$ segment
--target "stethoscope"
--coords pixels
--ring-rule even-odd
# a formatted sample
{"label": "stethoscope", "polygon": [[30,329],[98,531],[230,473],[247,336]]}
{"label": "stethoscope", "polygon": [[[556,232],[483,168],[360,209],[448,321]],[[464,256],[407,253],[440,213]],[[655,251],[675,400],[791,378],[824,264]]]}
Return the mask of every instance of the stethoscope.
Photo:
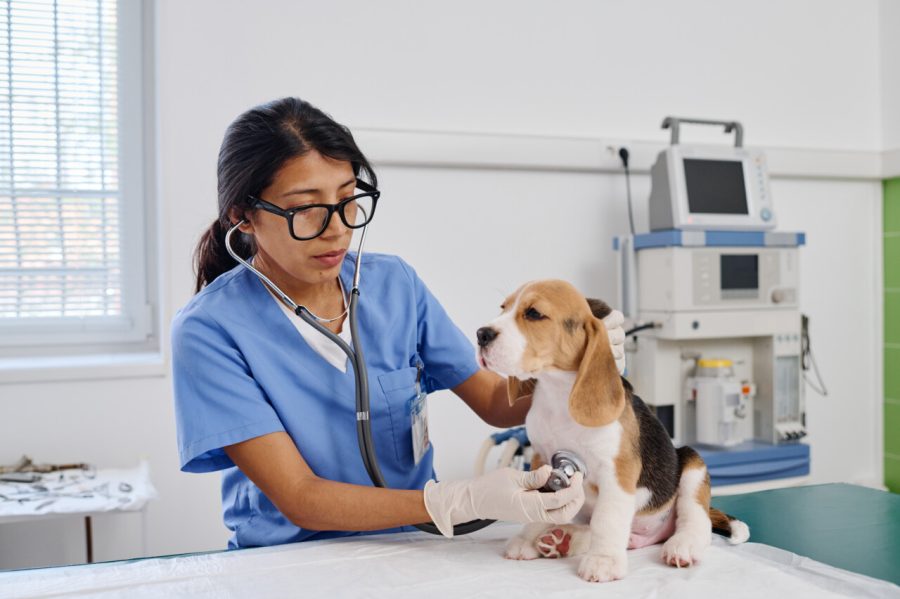
{"label": "stethoscope", "polygon": [[[296,303],[269,278],[233,250],[231,240],[233,235],[246,221],[242,220],[228,229],[225,238],[225,245],[228,252],[237,262],[252,272],[262,281],[300,318],[340,347],[352,364],[355,378],[355,395],[358,445],[362,459],[368,474],[374,485],[383,488],[387,486],[378,464],[372,438],[369,405],[369,390],[367,370],[358,332],[357,312],[360,294],[359,289],[360,269],[367,226],[363,226],[360,234],[351,291],[345,310],[339,316],[329,319],[319,317],[307,308]],[[551,462],[553,470],[546,486],[540,490],[549,492],[568,487],[576,471],[588,473],[584,463],[575,453],[560,451],[553,455]],[[353,347],[322,324],[338,320],[347,313]],[[454,526],[454,536],[474,532],[492,524],[496,520],[475,520]],[[414,524],[417,529],[436,535],[443,535],[433,523]]]}
{"label": "stethoscope", "polygon": [[[378,464],[372,438],[369,405],[369,389],[367,371],[358,331],[357,313],[360,294],[359,290],[360,268],[367,226],[362,227],[358,245],[352,286],[345,311],[335,318],[328,319],[319,317],[304,306],[297,304],[269,278],[257,269],[248,261],[239,256],[232,248],[231,239],[233,235],[246,221],[242,220],[227,230],[225,238],[225,245],[228,252],[235,260],[252,272],[261,280],[300,318],[340,347],[347,356],[353,367],[355,378],[355,395],[358,444],[362,459],[368,474],[374,485],[384,488],[388,488]],[[353,347],[320,323],[334,321],[344,316],[348,315],[352,343]],[[467,534],[481,529],[491,524],[495,520],[476,520],[454,526],[454,535]],[[442,534],[433,523],[414,524],[417,529],[436,535]]]}

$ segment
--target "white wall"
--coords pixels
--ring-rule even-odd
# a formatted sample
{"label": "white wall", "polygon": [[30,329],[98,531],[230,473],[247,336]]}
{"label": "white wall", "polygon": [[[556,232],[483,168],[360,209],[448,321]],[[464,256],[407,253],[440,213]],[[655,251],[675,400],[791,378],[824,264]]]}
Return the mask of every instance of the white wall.
{"label": "white wall", "polygon": [[[882,113],[883,148],[900,155],[900,94],[900,3],[895,0],[880,0],[878,20],[880,32],[879,36],[881,56],[880,65],[880,81],[882,92],[881,115]],[[900,176],[900,160],[896,160],[894,176]]]}
{"label": "white wall", "polygon": [[[666,142],[658,123],[666,114],[739,119],[746,125],[748,145],[843,150],[879,150],[883,141],[878,1],[801,0],[751,4],[733,1],[572,2],[562,5],[535,1],[424,3],[414,1],[302,3],[283,0],[248,2],[214,0],[158,1],[158,98],[163,306],[165,324],[192,293],[191,252],[198,237],[215,216],[215,161],[224,128],[238,113],[259,102],[290,94],[309,99],[352,128],[520,133]],[[569,278],[587,293],[609,297],[613,291],[610,236],[627,228],[623,179],[611,174],[385,167],[379,170],[384,196],[368,247],[405,256],[418,270],[464,331],[471,332],[494,313],[502,295],[523,280],[546,276]],[[874,181],[787,179],[772,182],[783,228],[808,231],[810,244],[803,250],[803,309],[812,315],[814,348],[833,396],[809,402],[814,481],[867,480],[880,476],[880,458],[872,446],[881,394],[872,364],[878,362],[879,330],[867,315],[879,310],[876,230],[880,230],[880,185]],[[150,508],[148,542],[150,554],[221,548],[228,536],[221,524],[217,477],[178,473],[169,376],[153,378],[7,385],[0,388],[4,418],[0,419],[0,462],[11,462],[24,451],[41,460],[83,459],[105,465],[126,465],[148,455],[161,496]],[[80,527],[70,522],[0,527],[0,568],[80,560]],[[439,473],[445,477],[468,476],[476,447],[488,430],[451,394],[435,395],[431,413]],[[125,518],[98,523],[98,560],[136,554],[135,526]],[[638,174],[632,182],[641,224],[650,180]],[[684,140],[720,139],[721,135],[686,129]]]}

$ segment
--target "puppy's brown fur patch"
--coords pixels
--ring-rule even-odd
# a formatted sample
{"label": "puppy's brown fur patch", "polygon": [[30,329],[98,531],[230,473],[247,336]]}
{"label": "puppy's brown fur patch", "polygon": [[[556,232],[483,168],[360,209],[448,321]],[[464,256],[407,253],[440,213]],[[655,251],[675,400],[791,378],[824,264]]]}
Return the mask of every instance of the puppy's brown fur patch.
{"label": "puppy's brown fur patch", "polygon": [[729,517],[724,513],[717,509],[713,508],[709,508],[709,513],[713,528],[726,530],[730,530],[730,526],[731,526]]}
{"label": "puppy's brown fur patch", "polygon": [[[523,370],[534,372],[551,367],[561,370],[574,371],[578,369],[586,338],[582,323],[592,316],[590,308],[571,285],[565,281],[552,280],[527,284],[520,289],[516,304],[512,296],[504,303],[509,308],[517,304],[516,324],[529,341],[522,359]],[[533,309],[546,318],[539,320],[530,320],[526,316],[529,309]],[[573,324],[566,325],[567,321]]]}
{"label": "puppy's brown fur patch", "polygon": [[705,464],[699,454],[691,448],[687,447],[683,447],[678,450],[681,456],[680,463],[682,475],[689,470],[704,469],[704,482],[698,486],[696,493],[696,500],[705,510],[709,510],[711,499],[711,487],[709,474]]}
{"label": "puppy's brown fur patch", "polygon": [[635,493],[642,466],[640,456],[639,448],[636,443],[639,433],[637,420],[632,409],[624,408],[618,420],[623,429],[619,450],[614,460],[617,480],[621,488],[630,494]]}

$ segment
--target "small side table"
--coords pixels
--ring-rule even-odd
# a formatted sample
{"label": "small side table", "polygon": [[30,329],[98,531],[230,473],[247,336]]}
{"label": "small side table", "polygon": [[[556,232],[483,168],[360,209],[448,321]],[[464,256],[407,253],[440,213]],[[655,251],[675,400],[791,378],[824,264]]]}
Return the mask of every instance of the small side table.
{"label": "small side table", "polygon": [[65,470],[43,474],[40,481],[32,483],[0,482],[0,523],[24,522],[67,517],[79,517],[84,519],[86,563],[93,563],[93,517],[102,514],[139,512],[141,516],[141,547],[143,554],[147,555],[147,537],[146,508],[148,502],[156,497],[157,493],[150,480],[147,461],[142,461],[139,466],[129,469]]}

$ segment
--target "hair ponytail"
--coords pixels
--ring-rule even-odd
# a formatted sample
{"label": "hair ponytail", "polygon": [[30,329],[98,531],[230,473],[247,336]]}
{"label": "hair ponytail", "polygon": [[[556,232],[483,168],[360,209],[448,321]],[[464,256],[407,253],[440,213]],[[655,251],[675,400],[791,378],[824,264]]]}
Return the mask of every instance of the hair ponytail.
{"label": "hair ponytail", "polygon": [[[225,236],[228,230],[229,226],[224,225],[220,219],[216,219],[204,233],[197,245],[194,255],[195,270],[197,274],[195,292],[199,292],[204,286],[210,283],[220,275],[232,269],[238,262],[228,253],[225,243]],[[248,236],[238,232],[232,236],[232,246],[235,252],[243,258],[249,260],[254,252],[253,244],[248,241]]]}
{"label": "hair ponytail", "polygon": [[[372,185],[377,186],[377,178],[367,159],[358,148],[349,130],[312,105],[298,98],[288,97],[256,107],[240,115],[227,129],[219,152],[217,173],[218,177],[218,217],[202,236],[195,250],[196,293],[238,264],[227,251],[224,240],[233,215],[243,216],[254,209],[249,196],[257,196],[272,183],[276,174],[286,161],[303,155],[313,150],[332,159],[350,162],[356,176],[363,175]],[[243,258],[248,259],[256,252],[252,236],[236,233],[232,238],[232,248]]]}

